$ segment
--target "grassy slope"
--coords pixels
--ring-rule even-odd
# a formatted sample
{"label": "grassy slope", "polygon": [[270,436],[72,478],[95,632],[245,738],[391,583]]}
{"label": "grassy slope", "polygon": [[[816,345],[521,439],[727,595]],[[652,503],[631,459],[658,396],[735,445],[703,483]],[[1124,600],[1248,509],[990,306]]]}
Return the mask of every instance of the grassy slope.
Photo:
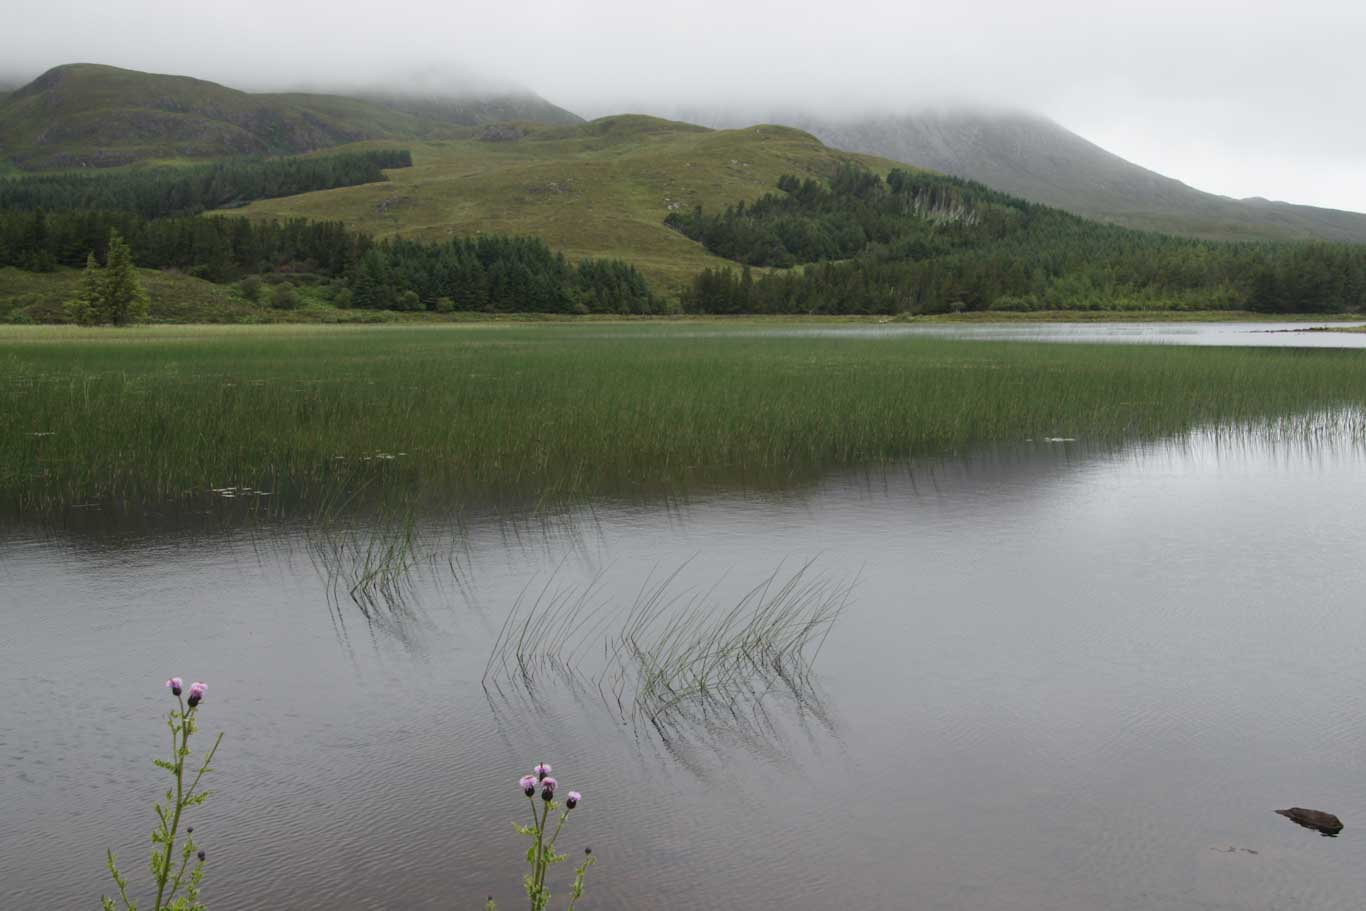
{"label": "grassy slope", "polygon": [[[452,509],[487,497],[598,493],[638,496],[692,484],[752,485],[815,476],[833,466],[888,462],[919,453],[948,453],[979,444],[1065,436],[1099,446],[1166,437],[1203,425],[1237,429],[1270,420],[1266,431],[1312,441],[1325,425],[1296,418],[1336,407],[1366,407],[1366,359],[1357,351],[962,342],[920,337],[820,337],[690,322],[686,325],[325,328],[321,327],[155,327],[113,331],[58,327],[0,327],[0,512],[54,510],[95,499],[115,508],[204,503],[211,488],[237,484],[273,492],[268,508],[309,511],[358,493]],[[1361,433],[1359,410],[1346,429]]]}
{"label": "grassy slope", "polygon": [[[324,301],[315,288],[300,287],[301,307],[291,311],[279,311],[247,301],[231,286],[215,284],[201,279],[175,273],[144,269],[140,271],[143,285],[150,298],[150,322],[157,323],[229,323],[421,321],[427,314],[403,314],[337,310]],[[51,273],[35,273],[8,267],[0,269],[0,323],[65,323],[64,304],[74,296],[80,284],[81,270],[63,268]]]}
{"label": "grassy slope", "polygon": [[365,90],[358,92],[340,92],[348,96],[373,102],[395,110],[417,116],[427,121],[452,124],[458,126],[472,126],[504,122],[529,122],[557,125],[583,123],[582,118],[533,94],[504,94],[485,97],[435,97],[419,94],[409,95],[379,90]]}
{"label": "grassy slope", "polygon": [[414,144],[412,168],[388,172],[390,182],[260,201],[232,213],[251,216],[338,219],[373,235],[435,240],[477,232],[534,234],[571,256],[600,256],[626,259],[640,268],[662,292],[674,292],[703,267],[729,264],[662,224],[671,207],[689,208],[699,204],[711,209],[771,192],[782,173],[827,176],[837,161],[855,159],[880,172],[895,166],[889,161],[829,149],[805,132],[770,125],[722,132],[648,117],[622,115],[580,126],[534,130],[516,142],[489,142],[476,139]]}
{"label": "grassy slope", "polygon": [[454,135],[470,130],[451,121],[458,114],[476,122],[513,117],[562,122],[569,114],[533,96],[473,103],[459,109],[404,111],[401,100],[370,101],[340,96],[302,93],[252,94],[190,77],[146,73],[93,64],[57,66],[0,102],[0,155],[30,169],[56,169],[89,166],[119,166],[139,161],[303,152],[371,138],[405,139]]}
{"label": "grassy slope", "polygon": [[[140,270],[143,283],[151,299],[152,320],[173,322],[188,318],[198,321],[238,321],[246,315],[250,307],[236,296],[230,288],[191,277],[152,270]],[[34,273],[13,268],[0,268],[0,320],[11,321],[54,322],[63,320],[63,304],[75,295],[81,280],[81,269],[60,269],[51,273]]]}

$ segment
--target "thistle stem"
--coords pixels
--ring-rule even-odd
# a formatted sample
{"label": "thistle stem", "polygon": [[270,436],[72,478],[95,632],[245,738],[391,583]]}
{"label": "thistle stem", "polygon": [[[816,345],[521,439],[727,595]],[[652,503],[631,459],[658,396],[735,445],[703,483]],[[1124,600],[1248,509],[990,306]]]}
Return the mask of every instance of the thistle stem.
{"label": "thistle stem", "polygon": [[[567,809],[560,817],[557,827],[546,850],[550,856],[554,856],[554,847],[561,829],[569,813]],[[543,862],[541,866],[537,888],[538,894],[544,889],[544,880],[548,869],[549,861],[543,858]],[[546,802],[545,817],[548,817],[550,809],[550,803]]]}
{"label": "thistle stem", "polygon": [[176,697],[180,705],[180,740],[177,747],[174,726],[173,731],[174,765],[176,781],[175,805],[171,823],[166,830],[165,854],[158,872],[158,888],[153,911],[163,911],[162,901],[166,885],[169,880],[175,837],[184,805],[183,798],[183,767],[191,725],[190,713],[186,712],[180,697]]}

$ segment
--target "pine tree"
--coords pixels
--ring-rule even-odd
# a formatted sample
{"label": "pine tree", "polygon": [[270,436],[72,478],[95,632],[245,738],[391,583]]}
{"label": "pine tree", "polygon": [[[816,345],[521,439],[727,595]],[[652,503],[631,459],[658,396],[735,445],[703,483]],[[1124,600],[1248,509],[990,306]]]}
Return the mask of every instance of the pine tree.
{"label": "pine tree", "polygon": [[391,276],[384,254],[378,248],[370,248],[361,259],[358,265],[353,288],[352,305],[357,308],[370,309],[389,309],[393,292],[390,286]]}
{"label": "pine tree", "polygon": [[77,294],[65,304],[66,314],[71,321],[81,325],[91,325],[97,323],[99,314],[103,311],[103,274],[94,253],[90,252],[87,258],[86,265]]}
{"label": "pine tree", "polygon": [[149,302],[136,271],[130,249],[116,229],[111,229],[106,266],[103,277],[100,306],[97,310],[100,322],[124,325],[144,320],[148,317]]}

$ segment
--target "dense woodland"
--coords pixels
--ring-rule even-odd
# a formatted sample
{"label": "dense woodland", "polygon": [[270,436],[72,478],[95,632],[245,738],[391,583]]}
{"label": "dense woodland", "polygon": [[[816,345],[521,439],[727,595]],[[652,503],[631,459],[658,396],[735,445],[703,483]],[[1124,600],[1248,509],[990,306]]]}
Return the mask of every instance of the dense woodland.
{"label": "dense woodland", "polygon": [[[681,305],[690,312],[882,314],[996,310],[1101,309],[1248,309],[1272,312],[1331,312],[1366,309],[1366,246],[1320,243],[1233,243],[1193,240],[1104,225],[1006,195],[975,183],[928,173],[894,170],[885,177],[848,165],[827,182],[783,176],[776,192],[720,212],[671,213],[667,224],[744,268],[703,271],[684,292]],[[138,266],[175,270],[221,284],[263,274],[323,278],[337,306],[371,309],[655,313],[667,309],[636,269],[620,261],[588,260],[574,265],[536,239],[479,235],[435,244],[398,239],[377,241],[335,222],[263,221],[196,214],[259,198],[383,180],[383,169],[411,165],[407,151],[374,151],[303,158],[240,161],[193,168],[0,180],[0,265],[39,271],[83,266],[92,252],[104,263],[111,230],[124,236]]]}
{"label": "dense woodland", "polygon": [[239,206],[256,199],[272,198],[385,180],[382,170],[411,167],[411,154],[406,150],[375,150],[311,157],[239,160],[208,165],[93,174],[71,173],[0,179],[0,210],[112,210],[134,212],[146,218],[193,214],[207,210]]}
{"label": "dense woodland", "polygon": [[787,176],[779,181],[780,192],[712,214],[698,210],[670,215],[668,224],[716,253],[746,265],[785,269],[759,277],[724,269],[703,271],[684,295],[684,308],[701,313],[937,313],[963,310],[1126,309],[1247,309],[1271,312],[1335,312],[1366,308],[1366,246],[1319,243],[1233,243],[1193,240],[1104,225],[999,193],[982,185],[933,174],[893,170],[886,178],[849,166],[828,184]]}
{"label": "dense woodland", "polygon": [[127,211],[0,211],[0,264],[43,272],[60,266],[84,266],[91,251],[104,263],[111,229],[124,236],[139,266],[176,270],[220,283],[263,273],[321,276],[332,280],[337,305],[372,309],[644,313],[657,312],[661,306],[638,271],[620,261],[588,260],[573,265],[539,239],[480,235],[433,245],[396,239],[376,241],[337,222],[256,221],[241,217],[170,217],[150,219]]}
{"label": "dense woodland", "polygon": [[376,241],[337,222],[259,221],[233,217],[198,217],[196,213],[266,198],[383,180],[383,169],[412,166],[407,150],[382,150],[312,157],[240,161],[207,166],[93,175],[71,174],[0,180],[0,264],[36,271],[84,265],[92,251],[100,263],[107,260],[111,231],[124,237],[138,266],[179,271],[221,284],[265,273],[327,278],[337,305],[365,309],[647,313],[661,309],[638,270],[619,261],[589,260],[573,265],[537,238],[478,236],[435,245],[399,240]]}

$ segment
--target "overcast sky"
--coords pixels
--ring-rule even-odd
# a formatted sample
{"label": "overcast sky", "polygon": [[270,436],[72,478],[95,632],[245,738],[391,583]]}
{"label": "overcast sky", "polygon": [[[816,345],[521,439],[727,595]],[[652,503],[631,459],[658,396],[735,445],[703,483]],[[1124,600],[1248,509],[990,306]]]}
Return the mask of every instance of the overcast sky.
{"label": "overcast sky", "polygon": [[434,65],[517,82],[578,113],[593,116],[628,109],[751,105],[757,110],[808,104],[826,110],[857,106],[891,110],[964,101],[1038,110],[1126,158],[1206,190],[1239,197],[1252,195],[1366,211],[1366,4],[1363,0],[1098,2],[1094,0],[849,0],[839,3],[696,0],[669,3],[622,0],[416,0],[387,4],[349,0],[247,0],[174,4],[159,0],[7,0],[0,66],[27,77],[60,62],[87,61],[199,76],[250,89],[334,81],[351,84]]}

